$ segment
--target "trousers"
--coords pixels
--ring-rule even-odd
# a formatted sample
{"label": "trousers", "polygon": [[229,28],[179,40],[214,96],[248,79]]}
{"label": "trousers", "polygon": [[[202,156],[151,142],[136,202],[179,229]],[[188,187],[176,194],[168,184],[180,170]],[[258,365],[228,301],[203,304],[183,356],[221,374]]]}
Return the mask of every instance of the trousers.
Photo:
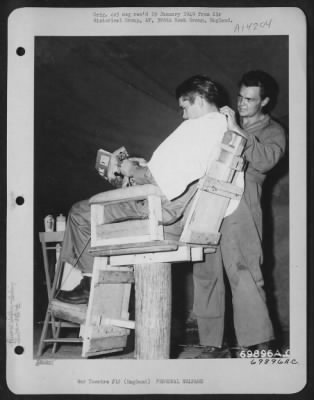
{"label": "trousers", "polygon": [[[91,273],[93,269],[93,257],[89,252],[90,248],[91,222],[91,216],[89,200],[84,200],[73,204],[68,215],[66,228],[60,257],[61,261],[70,263],[71,265],[80,269],[83,273]],[[171,201],[162,196],[162,214],[164,225],[164,233],[165,239],[177,240],[182,232],[185,220],[186,212],[182,213],[182,209],[186,207],[186,211],[189,209],[191,199],[195,193],[197,182],[191,184],[181,196]],[[147,200],[129,201],[121,203],[110,204],[104,207],[104,220],[108,223],[123,219],[144,218],[148,216]]]}
{"label": "trousers", "polygon": [[263,259],[262,244],[262,214],[260,205],[261,185],[252,181],[247,181],[244,193],[237,209],[223,221],[221,229],[221,242],[216,252],[207,254],[204,262],[193,264],[194,300],[193,311],[197,318],[200,341],[200,345],[219,347],[223,346],[225,299],[224,270],[229,281],[232,295],[234,326],[237,341],[240,346],[251,346],[272,340],[274,336],[272,323],[267,309],[265,292],[263,288],[264,282],[261,267]]}

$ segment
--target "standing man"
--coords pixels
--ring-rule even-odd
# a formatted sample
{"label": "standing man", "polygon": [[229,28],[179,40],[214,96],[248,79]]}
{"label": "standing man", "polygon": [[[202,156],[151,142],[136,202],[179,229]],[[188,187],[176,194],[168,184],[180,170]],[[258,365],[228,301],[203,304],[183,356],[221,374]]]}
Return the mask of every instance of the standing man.
{"label": "standing man", "polygon": [[227,117],[228,129],[236,131],[248,138],[244,153],[247,164],[244,193],[237,209],[224,219],[221,230],[221,241],[216,253],[208,254],[204,263],[196,263],[193,270],[194,288],[194,304],[193,311],[197,318],[200,342],[204,348],[199,358],[215,358],[222,355],[221,351],[224,329],[225,293],[223,272],[224,268],[231,287],[233,308],[234,325],[237,341],[240,348],[256,348],[260,350],[269,349],[269,344],[274,338],[273,329],[266,303],[265,293],[263,289],[264,282],[261,267],[263,261],[262,242],[262,216],[261,203],[262,185],[267,173],[275,166],[284,154],[286,143],[284,130],[277,122],[272,119],[269,113],[275,103],[278,91],[276,82],[266,73],[262,71],[250,71],[244,75],[240,81],[237,108],[241,123],[237,124],[235,112],[227,106],[219,110]]}

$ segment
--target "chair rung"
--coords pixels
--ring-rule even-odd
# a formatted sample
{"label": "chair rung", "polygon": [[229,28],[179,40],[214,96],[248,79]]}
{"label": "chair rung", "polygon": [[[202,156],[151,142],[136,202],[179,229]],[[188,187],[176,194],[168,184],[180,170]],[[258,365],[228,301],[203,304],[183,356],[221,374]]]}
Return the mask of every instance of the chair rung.
{"label": "chair rung", "polygon": [[[67,322],[63,321],[61,321],[61,328],[79,328],[80,326],[80,324],[76,323]],[[53,325],[52,321],[50,321],[49,324]],[[59,321],[58,321],[56,322],[54,323],[57,324],[58,324]]]}
{"label": "chair rung", "polygon": [[50,339],[44,339],[43,342],[50,343],[82,343],[83,339],[81,338],[58,338],[54,339],[52,338]]}
{"label": "chair rung", "polygon": [[[61,328],[79,328],[80,326],[80,324],[76,323],[62,321],[58,320],[59,321],[51,322],[53,321],[48,321],[48,325],[58,325],[61,321]],[[44,322],[43,321],[39,321],[38,324],[42,324],[43,326]]]}
{"label": "chair rung", "polygon": [[216,195],[226,197],[232,199],[241,199],[241,197],[243,193],[243,188],[239,187],[232,183],[226,182],[210,177],[207,176],[206,178],[201,181],[200,180],[199,188],[204,191],[215,194]]}

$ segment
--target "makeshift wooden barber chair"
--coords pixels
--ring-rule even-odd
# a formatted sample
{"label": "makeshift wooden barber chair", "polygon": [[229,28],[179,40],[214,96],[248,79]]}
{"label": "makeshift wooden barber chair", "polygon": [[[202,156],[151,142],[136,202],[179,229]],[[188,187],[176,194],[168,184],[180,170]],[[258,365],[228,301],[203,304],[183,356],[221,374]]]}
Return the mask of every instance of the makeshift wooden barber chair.
{"label": "makeshift wooden barber chair", "polygon": [[[199,180],[197,190],[189,206],[183,231],[179,240],[165,240],[163,227],[160,191],[156,186],[150,185],[133,186],[101,193],[91,198],[91,251],[95,258],[88,306],[61,305],[54,299],[50,305],[50,311],[54,318],[63,318],[73,321],[69,314],[76,315],[76,321],[82,325],[80,334],[83,345],[82,356],[86,357],[120,351],[126,346],[126,341],[131,329],[135,329],[135,359],[168,359],[170,351],[171,301],[171,264],[178,262],[191,262],[202,261],[205,252],[214,252],[219,242],[220,236],[219,230],[227,208],[231,199],[240,199],[244,189],[235,184],[236,177],[244,167],[242,155],[245,143],[245,139],[237,133],[229,131],[224,134],[222,142],[217,150],[215,159],[209,166],[204,176]],[[109,204],[128,201],[131,200],[147,200],[149,215],[147,219],[132,220],[110,223],[104,222],[104,208]],[[135,286],[135,321],[130,321],[128,312],[130,291],[133,282]],[[64,307],[69,308],[65,314]]]}

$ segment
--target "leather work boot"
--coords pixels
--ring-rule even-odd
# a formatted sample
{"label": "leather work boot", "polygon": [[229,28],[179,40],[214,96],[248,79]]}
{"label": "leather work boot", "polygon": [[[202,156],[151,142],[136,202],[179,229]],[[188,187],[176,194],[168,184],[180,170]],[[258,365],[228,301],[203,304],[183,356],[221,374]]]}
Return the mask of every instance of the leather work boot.
{"label": "leather work boot", "polygon": [[204,346],[203,350],[202,351],[199,355],[194,358],[199,359],[208,359],[227,358],[231,358],[231,354],[228,347],[218,348],[219,347],[208,346]]}
{"label": "leather work boot", "polygon": [[241,346],[237,346],[232,348],[231,349],[232,358],[247,358],[249,353],[249,347]]}
{"label": "leather work boot", "polygon": [[56,297],[60,301],[72,304],[87,304],[89,299],[91,280],[91,278],[87,276],[83,276],[83,277],[79,284],[73,289],[69,291],[66,291],[60,290]]}

